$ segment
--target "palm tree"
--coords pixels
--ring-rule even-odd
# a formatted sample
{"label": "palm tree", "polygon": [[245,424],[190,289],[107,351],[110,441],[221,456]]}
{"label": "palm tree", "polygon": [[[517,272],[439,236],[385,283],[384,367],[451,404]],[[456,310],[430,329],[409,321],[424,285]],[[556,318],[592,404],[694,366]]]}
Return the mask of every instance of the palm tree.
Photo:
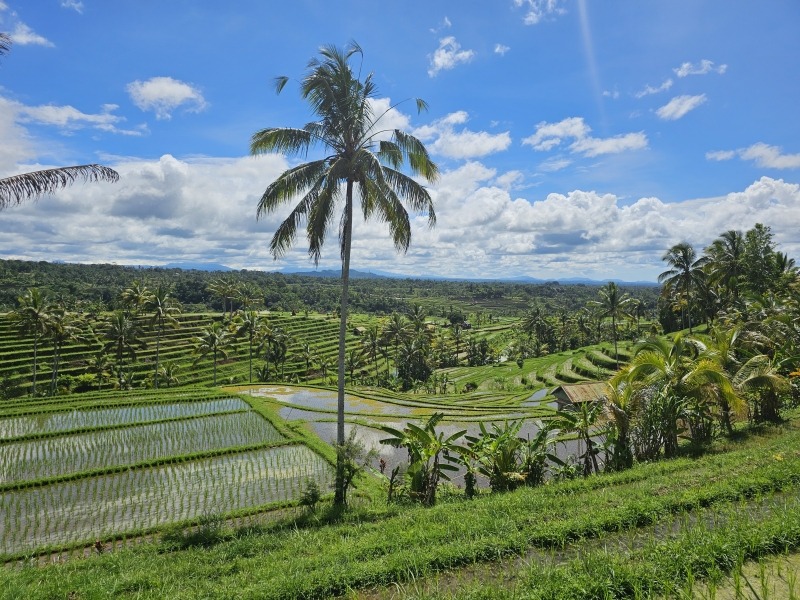
{"label": "palm tree", "polygon": [[228,331],[221,322],[216,321],[204,328],[199,335],[195,337],[193,341],[195,347],[194,352],[198,357],[195,362],[197,362],[208,354],[212,354],[213,358],[213,384],[217,385],[217,364],[219,354],[224,358],[227,358],[227,347],[230,342],[230,336]]}
{"label": "palm tree", "polygon": [[738,396],[728,376],[717,360],[708,355],[706,346],[697,340],[677,334],[672,341],[662,338],[650,338],[638,344],[631,362],[620,378],[616,378],[617,383],[623,380],[633,386],[633,396],[646,397],[659,411],[661,435],[665,456],[671,457],[676,454],[678,447],[678,419],[684,418],[688,421],[693,439],[704,442],[710,433],[708,404],[722,396],[731,404],[738,403]]}
{"label": "palm tree", "polygon": [[366,331],[362,343],[364,351],[369,357],[373,363],[375,371],[375,377],[378,378],[378,357],[380,346],[380,335],[378,327],[376,324],[371,324]]}
{"label": "palm tree", "polygon": [[120,294],[120,298],[124,307],[137,315],[149,305],[152,300],[153,292],[147,287],[146,283],[138,280],[134,280],[129,288],[124,289]]}
{"label": "palm tree", "polygon": [[703,268],[708,261],[707,257],[697,258],[694,248],[686,242],[681,242],[670,248],[662,257],[662,261],[666,262],[670,268],[658,276],[658,282],[665,284],[665,289],[674,290],[685,300],[685,310],[682,311],[683,315],[682,324],[688,319],[689,333],[692,333],[691,312],[691,301],[692,291],[700,285],[704,277]]}
{"label": "palm tree", "polygon": [[311,369],[311,364],[315,359],[315,354],[311,347],[309,343],[304,343],[301,348],[300,357],[305,363],[306,367],[305,376],[306,381],[308,381],[308,377]]}
{"label": "palm tree", "polygon": [[346,356],[346,368],[350,375],[350,382],[353,384],[356,371],[361,369],[364,365],[364,355],[363,350],[356,349],[354,348],[349,351]]}
{"label": "palm tree", "polygon": [[83,323],[76,314],[68,312],[62,305],[53,308],[46,323],[45,336],[51,340],[53,346],[52,367],[52,373],[50,387],[50,396],[55,395],[59,369],[61,350],[64,344],[69,342],[83,339],[82,330]]}
{"label": "palm tree", "polygon": [[166,360],[163,364],[158,374],[159,377],[164,379],[167,388],[174,384],[179,383],[178,373],[181,368],[181,365],[171,360]]}
{"label": "palm tree", "polygon": [[[338,371],[337,445],[342,448],[345,442],[344,423],[345,344],[347,329],[349,275],[355,193],[360,197],[363,218],[375,217],[388,224],[393,242],[398,250],[407,251],[411,235],[410,221],[403,200],[416,212],[427,212],[430,226],[436,222],[433,203],[428,191],[414,179],[399,170],[407,160],[412,174],[433,182],[439,175],[423,144],[414,137],[396,129],[390,132],[381,128],[380,120],[388,111],[374,115],[373,102],[377,91],[371,74],[362,79],[351,68],[349,62],[354,55],[363,55],[360,47],[354,43],[344,50],[331,46],[322,47],[319,58],[312,59],[301,85],[301,94],[318,118],[301,128],[267,128],[254,133],[251,142],[251,153],[255,155],[276,152],[305,156],[312,147],[321,146],[327,154],[321,158],[290,168],[267,187],[258,204],[257,217],[268,214],[295,198],[301,198],[290,214],[277,229],[269,246],[275,259],[286,253],[295,239],[298,228],[305,219],[310,256],[318,265],[328,226],[334,221],[337,202],[344,200],[344,205],[340,223],[340,247],[342,263],[342,292],[341,296]],[[335,503],[344,506],[344,463],[340,455],[337,461]],[[288,81],[286,77],[276,79],[276,89],[279,93]],[[427,107],[423,101],[417,100],[418,111]]]}
{"label": "palm tree", "polygon": [[11,206],[16,206],[27,200],[36,200],[43,196],[51,194],[58,190],[66,187],[78,180],[89,182],[103,181],[116,182],[120,178],[117,172],[107,167],[95,164],[89,164],[49,169],[15,175],[0,179],[0,211]]}
{"label": "palm tree", "polygon": [[589,305],[598,309],[599,317],[606,318],[610,317],[612,321],[612,336],[614,347],[616,366],[619,369],[619,361],[617,345],[617,320],[626,317],[628,314],[627,308],[632,299],[625,293],[621,293],[615,282],[611,281],[604,287],[599,290],[600,301],[590,301]]}
{"label": "palm tree", "polygon": [[[34,200],[68,186],[77,180],[81,179],[85,182],[94,181],[103,181],[116,182],[119,178],[118,173],[110,168],[94,164],[89,164],[36,171],[12,176],[5,178],[0,178],[0,211],[11,206],[16,206],[27,200]],[[9,35],[0,32],[0,56],[7,54],[11,50],[12,41]]]}
{"label": "palm tree", "polygon": [[107,319],[107,327],[102,336],[107,340],[103,347],[103,351],[107,352],[113,351],[117,361],[120,371],[122,370],[124,356],[127,355],[134,361],[136,360],[136,349],[145,347],[146,344],[140,339],[142,332],[137,322],[124,311],[116,311]]}
{"label": "palm tree", "polygon": [[730,230],[723,233],[705,250],[709,258],[709,263],[712,278],[720,282],[728,292],[730,302],[734,307],[738,306],[740,277],[742,273],[745,254],[745,239],[741,231]]}
{"label": "palm tree", "polygon": [[146,301],[144,308],[150,311],[150,322],[151,326],[155,325],[157,329],[157,335],[154,374],[154,387],[158,389],[160,352],[160,344],[165,327],[169,326],[174,328],[180,326],[176,316],[181,313],[181,309],[177,301],[171,296],[169,291],[166,287],[159,285]]}
{"label": "palm tree", "polygon": [[[395,367],[399,366],[399,347],[409,336],[411,331],[410,326],[405,317],[398,313],[393,313],[390,318],[384,329],[384,337],[394,345],[394,353]],[[387,362],[387,372],[388,370],[388,360]]]}
{"label": "palm tree", "polygon": [[235,335],[247,335],[249,352],[248,356],[249,360],[249,383],[253,382],[253,370],[252,366],[253,350],[254,343],[259,331],[266,321],[256,310],[245,310],[238,313],[234,320],[235,330]]}
{"label": "palm tree", "polygon": [[36,395],[36,385],[38,361],[38,347],[41,339],[47,331],[47,326],[52,308],[48,301],[47,296],[37,288],[29,288],[23,295],[18,298],[19,307],[10,313],[9,317],[11,321],[17,325],[21,333],[33,336],[33,366],[31,395]]}
{"label": "palm tree", "polygon": [[222,317],[224,321],[229,305],[230,307],[230,318],[232,318],[233,312],[233,301],[240,293],[238,284],[232,278],[226,277],[220,277],[208,285],[207,289],[214,297],[222,301]]}

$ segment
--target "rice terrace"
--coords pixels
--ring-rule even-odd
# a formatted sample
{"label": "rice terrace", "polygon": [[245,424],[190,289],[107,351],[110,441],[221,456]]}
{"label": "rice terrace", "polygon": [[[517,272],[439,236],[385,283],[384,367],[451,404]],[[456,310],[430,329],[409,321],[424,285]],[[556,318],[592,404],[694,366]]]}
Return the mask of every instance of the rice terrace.
{"label": "rice terrace", "polygon": [[[0,1],[0,136],[0,561],[0,599],[231,599],[561,599],[800,600],[800,270],[796,262],[800,186],[772,175],[800,169],[800,157],[776,143],[796,143],[796,84],[775,76],[768,94],[753,94],[767,64],[796,73],[797,10],[780,4],[735,10],[718,0],[635,7],[578,0],[512,0],[503,12],[492,3],[437,6],[291,3],[164,3],[156,14],[146,3]],[[311,41],[332,30],[368,39],[378,60],[355,41],[319,46],[303,68],[294,62]],[[269,79],[270,100],[264,101],[264,66],[293,73]],[[740,47],[751,36],[762,55]],[[432,102],[405,94],[418,86]],[[685,52],[720,54],[688,61]]]}

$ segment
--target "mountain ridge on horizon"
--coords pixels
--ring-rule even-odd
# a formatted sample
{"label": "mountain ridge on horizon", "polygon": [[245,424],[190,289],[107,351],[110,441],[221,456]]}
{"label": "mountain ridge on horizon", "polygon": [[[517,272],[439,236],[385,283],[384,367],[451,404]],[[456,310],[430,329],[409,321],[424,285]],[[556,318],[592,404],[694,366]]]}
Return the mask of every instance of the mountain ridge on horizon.
{"label": "mountain ridge on horizon", "polygon": [[[546,279],[521,275],[515,276],[493,278],[489,277],[478,278],[468,277],[451,277],[432,275],[409,275],[399,274],[383,271],[364,271],[351,268],[350,277],[354,279],[380,278],[399,279],[413,279],[439,281],[494,282],[529,284],[539,284],[553,282],[565,284],[603,285],[612,281],[620,285],[637,286],[657,286],[658,283],[650,281],[629,281],[617,278],[610,278],[599,280],[583,277],[550,278]],[[153,268],[164,268],[188,270],[231,272],[238,270],[219,263],[187,262],[174,262],[161,266],[157,265]],[[341,273],[335,269],[323,269],[319,270],[307,269],[279,269],[272,271],[262,272],[280,273],[284,275],[296,275],[325,278],[339,278]]]}

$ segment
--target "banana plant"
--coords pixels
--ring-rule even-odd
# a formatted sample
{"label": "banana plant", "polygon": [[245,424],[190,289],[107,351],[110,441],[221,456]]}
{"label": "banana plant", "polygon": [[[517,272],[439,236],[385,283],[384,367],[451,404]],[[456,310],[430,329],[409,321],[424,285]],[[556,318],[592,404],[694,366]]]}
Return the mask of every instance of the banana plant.
{"label": "banana plant", "polygon": [[409,422],[404,429],[400,430],[386,426],[380,428],[391,437],[380,440],[381,443],[397,448],[406,448],[408,452],[408,468],[406,472],[408,483],[409,496],[427,506],[435,505],[437,488],[440,480],[450,480],[449,472],[458,471],[457,467],[447,462],[442,462],[442,457],[449,459],[452,453],[458,452],[459,448],[456,443],[467,431],[461,430],[445,438],[444,431],[436,431],[436,425],[444,418],[444,413],[435,413],[421,426]]}

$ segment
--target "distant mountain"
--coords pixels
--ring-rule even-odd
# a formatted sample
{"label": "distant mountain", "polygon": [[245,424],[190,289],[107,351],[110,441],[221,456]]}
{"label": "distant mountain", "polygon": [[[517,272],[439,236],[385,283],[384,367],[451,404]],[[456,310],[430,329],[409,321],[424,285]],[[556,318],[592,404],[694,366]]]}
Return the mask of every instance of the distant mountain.
{"label": "distant mountain", "polygon": [[[288,271],[281,271],[283,275],[299,275],[309,277],[332,278],[340,278],[342,274],[340,270]],[[391,274],[386,274],[378,272],[366,272],[350,269],[350,279],[388,278],[406,278],[403,276],[399,276]]]}
{"label": "distant mountain", "polygon": [[175,263],[171,263],[164,265],[160,268],[170,269],[193,270],[205,271],[209,272],[226,271],[224,272],[235,270],[225,265],[216,263],[194,262],[177,262]]}
{"label": "distant mountain", "polygon": [[[362,271],[351,269],[350,274],[351,279],[387,278],[394,279],[413,279],[437,281],[499,282],[526,284],[532,284],[555,283],[569,285],[584,285],[597,286],[604,285],[611,281],[624,286],[657,286],[657,283],[650,281],[625,281],[618,279],[595,280],[581,277],[575,277],[552,279],[545,279],[523,276],[492,278],[468,278],[448,277],[432,275],[423,276],[419,275],[406,275],[380,271]],[[193,262],[187,262],[166,263],[162,268],[205,271],[210,272],[227,272],[236,270],[218,263]],[[308,277],[327,278],[340,278],[342,272],[337,269],[325,269],[321,270],[282,270],[274,271],[286,275],[296,275]]]}
{"label": "distant mountain", "polygon": [[[498,282],[529,284],[553,283],[571,285],[584,285],[601,286],[611,281],[624,286],[657,286],[657,283],[649,281],[625,281],[618,279],[592,280],[592,279],[576,277],[556,279],[543,279],[524,276],[497,278],[468,278],[448,277],[432,275],[423,276],[419,275],[405,275],[379,271],[365,272],[351,269],[350,274],[351,279],[383,278],[400,279],[412,279],[436,281]],[[285,275],[298,275],[310,277],[333,278],[340,278],[341,271],[328,269],[315,271],[304,270],[286,271],[279,271]]]}

